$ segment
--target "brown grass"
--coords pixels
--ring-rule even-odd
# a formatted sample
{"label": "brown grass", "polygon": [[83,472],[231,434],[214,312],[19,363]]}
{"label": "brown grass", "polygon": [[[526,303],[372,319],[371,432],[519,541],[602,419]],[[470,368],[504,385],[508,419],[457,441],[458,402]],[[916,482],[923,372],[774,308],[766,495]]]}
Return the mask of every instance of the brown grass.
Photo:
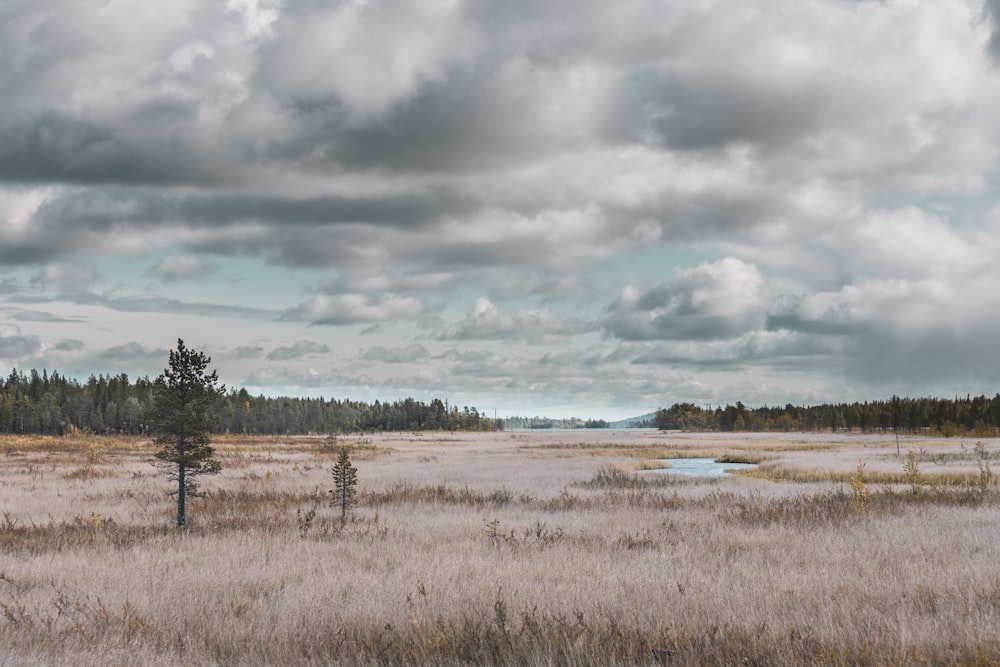
{"label": "brown grass", "polygon": [[[801,469],[787,468],[777,464],[762,463],[758,467],[739,470],[732,473],[743,477],[785,482],[817,482],[848,483],[851,472],[822,469]],[[971,487],[978,484],[980,474],[971,472],[938,472],[931,475],[926,475],[921,478],[924,483],[931,486]],[[866,482],[883,485],[910,484],[912,480],[905,470],[901,469],[897,472],[883,471],[872,471],[865,474]],[[743,461],[752,463],[755,461]]]}
{"label": "brown grass", "polygon": [[[886,475],[905,475],[892,443],[844,440],[835,448],[789,450],[784,439],[731,442],[684,440],[682,450],[755,457],[797,474],[794,481],[738,477],[704,480],[630,470],[649,450],[673,448],[658,435],[616,436],[616,455],[529,458],[525,444],[572,452],[581,436],[487,434],[443,442],[428,434],[395,439],[373,435],[359,459],[359,505],[343,524],[329,500],[331,456],[316,451],[316,439],[223,440],[218,451],[227,467],[192,505],[190,529],[173,529],[168,484],[150,464],[150,442],[110,440],[95,458],[88,439],[44,441],[0,438],[0,638],[5,664],[205,665],[332,664],[878,665],[996,664],[1000,659],[1000,585],[993,554],[1000,552],[1000,495],[992,484],[888,485]],[[970,448],[964,459],[956,444],[941,465],[920,458],[923,483],[939,472],[955,476],[976,463]],[[845,479],[863,456],[868,497],[860,510]]]}

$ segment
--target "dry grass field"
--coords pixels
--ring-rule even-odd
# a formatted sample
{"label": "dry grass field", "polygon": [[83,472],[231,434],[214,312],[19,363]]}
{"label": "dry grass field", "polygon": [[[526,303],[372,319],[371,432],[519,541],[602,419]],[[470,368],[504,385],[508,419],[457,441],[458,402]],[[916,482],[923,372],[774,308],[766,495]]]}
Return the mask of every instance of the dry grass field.
{"label": "dry grass field", "polygon": [[[900,458],[893,437],[781,434],[728,436],[611,432],[359,435],[342,437],[359,472],[358,505],[343,524],[329,497],[335,455],[317,438],[223,438],[215,442],[224,472],[203,482],[204,495],[191,505],[189,529],[175,529],[168,481],[154,466],[150,441],[93,437],[56,439],[0,437],[0,665],[461,665],[736,665],[997,664],[1000,660],[1000,498],[989,461],[1000,452],[998,441],[902,439]],[[688,478],[647,470],[663,457],[701,455],[761,463],[756,470],[720,479]]]}

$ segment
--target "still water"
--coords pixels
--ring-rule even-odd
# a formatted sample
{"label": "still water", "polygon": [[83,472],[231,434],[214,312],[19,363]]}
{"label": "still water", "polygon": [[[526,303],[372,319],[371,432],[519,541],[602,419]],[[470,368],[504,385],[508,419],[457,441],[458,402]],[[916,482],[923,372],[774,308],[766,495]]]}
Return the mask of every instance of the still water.
{"label": "still water", "polygon": [[711,458],[682,458],[678,459],[661,459],[664,463],[669,463],[672,468],[652,471],[667,474],[678,474],[692,476],[704,476],[709,477],[726,475],[730,471],[755,467],[755,464],[739,463],[720,463]]}

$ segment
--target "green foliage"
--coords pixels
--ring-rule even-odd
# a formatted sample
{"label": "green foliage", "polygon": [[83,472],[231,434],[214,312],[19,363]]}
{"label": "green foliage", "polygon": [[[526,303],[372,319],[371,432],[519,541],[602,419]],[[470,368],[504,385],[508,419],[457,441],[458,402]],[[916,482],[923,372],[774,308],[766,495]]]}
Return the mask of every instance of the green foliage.
{"label": "green foliage", "polygon": [[870,498],[870,494],[865,481],[865,462],[859,461],[857,468],[849,477],[849,484],[851,488],[854,502],[855,509],[859,512],[864,511]]}
{"label": "green foliage", "polygon": [[[489,431],[502,429],[502,420],[496,422],[473,407],[457,408],[438,398],[426,403],[409,398],[393,402],[364,402],[318,398],[252,396],[244,389],[230,391],[212,405],[213,432],[262,435],[432,430],[465,431]],[[53,373],[31,371],[28,376],[14,369],[5,379],[0,376],[0,433],[70,435],[82,433],[140,435],[151,431],[149,421],[155,395],[155,382],[145,377],[132,381],[126,374],[92,376],[84,383]]]}
{"label": "green foliage", "polygon": [[984,396],[950,399],[893,397],[888,400],[806,406],[792,405],[750,408],[739,402],[723,407],[702,407],[689,403],[677,403],[656,412],[655,425],[662,430],[707,431],[798,431],[843,430],[867,432],[928,433],[947,437],[965,434],[987,437],[996,436],[1000,427],[1000,393],[991,398]]}
{"label": "green foliage", "polygon": [[154,399],[150,425],[156,436],[155,442],[162,447],[154,456],[166,465],[172,479],[177,480],[177,526],[186,526],[186,497],[197,492],[196,477],[205,474],[217,474],[222,466],[214,457],[214,449],[209,445],[213,422],[212,407],[225,388],[217,386],[217,373],[205,371],[211,359],[203,353],[188,349],[179,338],[177,348],[169,353],[169,366],[157,379],[154,386]]}
{"label": "green foliage", "polygon": [[100,463],[103,458],[106,448],[103,442],[99,441],[96,441],[89,444],[87,450],[87,461],[88,465],[96,465]]}
{"label": "green foliage", "polygon": [[907,456],[903,463],[904,472],[907,483],[911,485],[911,488],[914,493],[918,493],[923,480],[922,475],[919,469],[917,459],[915,452],[912,449],[908,451]]}
{"label": "green foliage", "polygon": [[334,479],[334,488],[331,492],[335,496],[335,501],[341,510],[341,520],[345,521],[348,510],[352,508],[355,502],[357,482],[357,471],[350,461],[348,447],[341,447],[338,455],[338,459],[331,471]]}

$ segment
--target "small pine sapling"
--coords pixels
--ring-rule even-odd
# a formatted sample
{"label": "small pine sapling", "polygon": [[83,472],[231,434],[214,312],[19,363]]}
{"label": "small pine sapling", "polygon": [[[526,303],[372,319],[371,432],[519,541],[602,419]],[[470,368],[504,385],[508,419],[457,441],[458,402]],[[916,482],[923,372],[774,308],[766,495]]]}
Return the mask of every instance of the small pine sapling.
{"label": "small pine sapling", "polygon": [[341,507],[341,523],[345,522],[348,510],[353,507],[356,494],[357,478],[357,470],[351,463],[349,457],[349,448],[345,446],[340,448],[337,461],[331,471],[334,478],[334,488],[331,492],[335,497],[335,502]]}

